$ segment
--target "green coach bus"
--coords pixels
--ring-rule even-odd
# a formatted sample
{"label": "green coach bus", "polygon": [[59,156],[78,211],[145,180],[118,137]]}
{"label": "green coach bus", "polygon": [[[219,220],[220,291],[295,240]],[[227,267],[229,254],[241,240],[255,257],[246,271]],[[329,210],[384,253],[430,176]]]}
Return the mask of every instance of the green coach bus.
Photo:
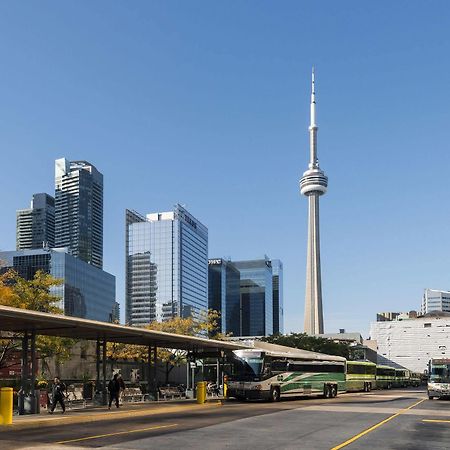
{"label": "green coach bus", "polygon": [[395,380],[393,386],[402,388],[410,386],[410,371],[406,369],[395,369]]}
{"label": "green coach bus", "polygon": [[368,392],[376,386],[376,364],[372,362],[356,361],[347,361],[346,382],[346,390],[349,392],[361,391]]}
{"label": "green coach bus", "polygon": [[376,389],[391,389],[395,384],[396,375],[395,373],[395,369],[389,366],[381,365],[376,365]]}
{"label": "green coach bus", "polygon": [[345,392],[345,383],[346,359],[342,357],[329,355],[256,341],[253,348],[233,351],[232,373],[228,374],[227,391],[227,397],[232,397],[240,400],[263,399],[271,401],[278,401],[284,397],[322,395],[326,398],[332,398],[337,396],[338,392]]}

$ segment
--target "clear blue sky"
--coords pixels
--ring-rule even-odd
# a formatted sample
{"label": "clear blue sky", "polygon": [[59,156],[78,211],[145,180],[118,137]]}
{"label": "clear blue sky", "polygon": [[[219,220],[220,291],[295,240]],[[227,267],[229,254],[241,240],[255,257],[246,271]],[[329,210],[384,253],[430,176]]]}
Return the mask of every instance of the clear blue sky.
{"label": "clear blue sky", "polygon": [[325,327],[328,333],[342,328],[365,333],[378,310],[417,310],[424,287],[450,289],[450,181],[450,4],[446,1],[319,2],[281,1],[4,1],[0,2],[0,114],[1,188],[0,247],[4,251],[15,247],[15,210],[27,206],[33,192],[53,192],[54,159],[61,157],[90,160],[105,175],[104,268],[117,276],[117,298],[124,303],[124,208],[132,208],[144,213],[169,209],[179,201],[209,227],[210,257],[253,258],[267,255],[285,262],[285,330],[301,331],[303,327],[307,201],[299,195],[298,180],[307,166],[310,66],[316,65],[320,162],[329,177],[329,193],[321,200],[323,278]]}

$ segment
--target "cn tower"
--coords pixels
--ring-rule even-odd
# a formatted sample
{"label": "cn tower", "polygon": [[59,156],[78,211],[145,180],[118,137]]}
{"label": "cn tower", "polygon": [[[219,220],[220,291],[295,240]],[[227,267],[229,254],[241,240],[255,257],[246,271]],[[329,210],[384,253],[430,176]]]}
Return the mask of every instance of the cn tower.
{"label": "cn tower", "polygon": [[309,128],[310,140],[310,161],[307,169],[300,180],[300,193],[308,198],[308,232],[307,253],[306,276],[305,308],[304,319],[304,332],[310,335],[319,334],[323,334],[323,317],[320,250],[319,217],[319,197],[327,192],[328,178],[320,168],[317,153],[317,134],[318,128],[316,121],[315,78],[313,68],[312,75],[312,86],[310,110],[310,124]]}

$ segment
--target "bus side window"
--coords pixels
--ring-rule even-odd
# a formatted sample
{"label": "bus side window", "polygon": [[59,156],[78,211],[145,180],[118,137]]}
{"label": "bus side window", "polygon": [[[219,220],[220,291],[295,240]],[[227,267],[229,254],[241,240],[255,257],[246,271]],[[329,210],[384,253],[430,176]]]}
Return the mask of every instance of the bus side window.
{"label": "bus side window", "polygon": [[288,369],[288,365],[286,361],[276,360],[271,362],[271,369],[273,373],[282,372],[286,372]]}

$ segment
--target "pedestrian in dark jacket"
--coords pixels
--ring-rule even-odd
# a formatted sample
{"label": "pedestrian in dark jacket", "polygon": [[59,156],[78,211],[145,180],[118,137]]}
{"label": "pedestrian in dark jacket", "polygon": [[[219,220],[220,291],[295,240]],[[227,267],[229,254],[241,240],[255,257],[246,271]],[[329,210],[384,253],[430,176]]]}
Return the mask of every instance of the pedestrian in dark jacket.
{"label": "pedestrian in dark jacket", "polygon": [[65,411],[65,405],[64,400],[65,396],[66,386],[58,377],[54,377],[54,382],[52,388],[52,399],[51,408],[49,412],[51,414],[53,413],[56,407],[57,403],[59,403],[62,409],[62,412],[64,415]]}
{"label": "pedestrian in dark jacket", "polygon": [[110,381],[108,385],[109,397],[109,402],[108,409],[110,409],[113,401],[114,399],[116,407],[119,408],[119,402],[120,384],[118,378],[118,374],[114,374],[113,378]]}

